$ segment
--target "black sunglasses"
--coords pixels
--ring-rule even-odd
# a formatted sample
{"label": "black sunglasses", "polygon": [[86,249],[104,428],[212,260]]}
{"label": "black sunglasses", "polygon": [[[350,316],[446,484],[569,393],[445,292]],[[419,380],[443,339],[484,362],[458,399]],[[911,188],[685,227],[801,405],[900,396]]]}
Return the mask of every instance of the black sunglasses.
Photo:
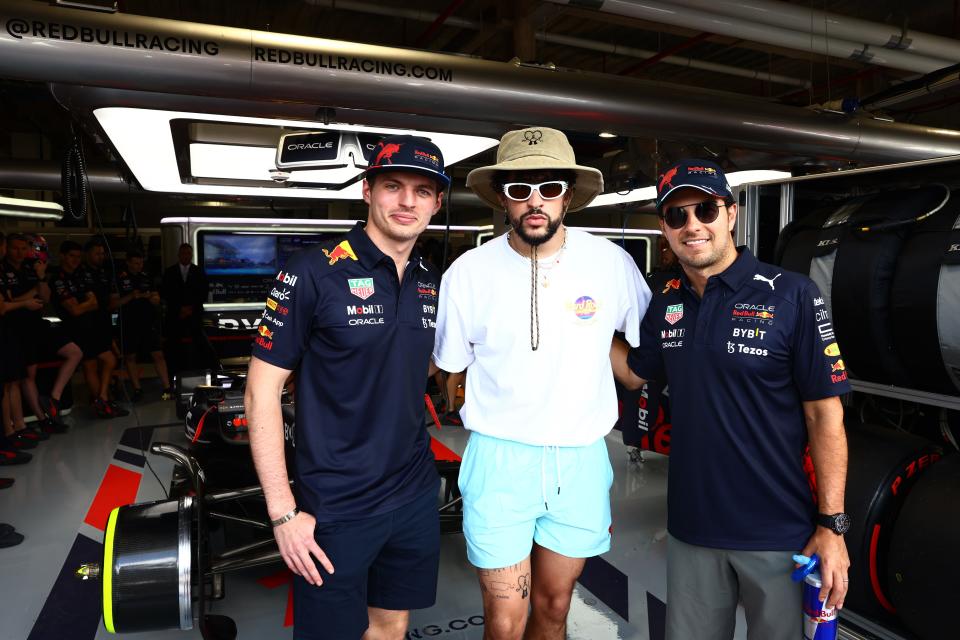
{"label": "black sunglasses", "polygon": [[708,224],[714,222],[717,218],[719,214],[720,206],[729,206],[725,204],[719,206],[715,201],[709,200],[692,205],[667,207],[661,214],[661,217],[667,226],[673,229],[681,229],[686,225],[688,218],[688,210],[692,207],[697,219],[704,224]]}

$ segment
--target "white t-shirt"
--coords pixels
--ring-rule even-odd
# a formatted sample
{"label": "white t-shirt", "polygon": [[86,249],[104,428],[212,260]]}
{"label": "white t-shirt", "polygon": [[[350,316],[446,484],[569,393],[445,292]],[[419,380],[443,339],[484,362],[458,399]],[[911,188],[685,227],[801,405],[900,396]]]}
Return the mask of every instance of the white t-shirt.
{"label": "white t-shirt", "polygon": [[566,246],[556,263],[554,257],[540,261],[549,280],[548,287],[538,283],[540,340],[537,352],[531,349],[531,261],[509,247],[506,233],[463,255],[455,261],[441,281],[434,359],[440,369],[455,372],[467,369],[465,403],[460,413],[466,428],[494,437],[534,445],[585,446],[608,434],[618,418],[618,405],[609,355],[613,331],[623,331],[630,345],[638,345],[640,323],[652,295],[631,256],[622,249],[606,239],[568,227]]}

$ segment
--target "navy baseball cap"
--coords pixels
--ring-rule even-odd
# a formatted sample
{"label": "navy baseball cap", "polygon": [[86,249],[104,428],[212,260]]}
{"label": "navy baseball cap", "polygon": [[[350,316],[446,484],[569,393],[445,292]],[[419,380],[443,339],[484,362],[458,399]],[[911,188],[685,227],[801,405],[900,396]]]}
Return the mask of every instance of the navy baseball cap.
{"label": "navy baseball cap", "polygon": [[734,199],[731,189],[724,172],[720,166],[712,161],[699,159],[684,159],[659,176],[657,183],[657,190],[656,209],[660,209],[663,203],[675,190],[686,187],[694,188],[709,194],[728,199]]}
{"label": "navy baseball cap", "polygon": [[405,171],[425,175],[434,179],[446,189],[452,180],[444,173],[444,161],[440,148],[427,138],[407,135],[388,136],[374,148],[371,162],[366,171],[366,176],[375,175],[391,171]]}

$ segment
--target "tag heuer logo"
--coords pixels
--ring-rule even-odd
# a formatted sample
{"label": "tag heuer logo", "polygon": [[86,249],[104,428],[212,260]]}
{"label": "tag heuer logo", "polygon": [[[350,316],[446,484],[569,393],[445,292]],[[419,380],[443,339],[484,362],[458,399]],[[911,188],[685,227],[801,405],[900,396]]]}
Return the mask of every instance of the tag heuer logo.
{"label": "tag heuer logo", "polygon": [[670,305],[666,307],[665,320],[672,325],[679,321],[683,316],[683,304]]}
{"label": "tag heuer logo", "polygon": [[357,279],[348,279],[348,283],[350,292],[361,299],[365,300],[375,293],[374,283],[373,278],[359,278]]}

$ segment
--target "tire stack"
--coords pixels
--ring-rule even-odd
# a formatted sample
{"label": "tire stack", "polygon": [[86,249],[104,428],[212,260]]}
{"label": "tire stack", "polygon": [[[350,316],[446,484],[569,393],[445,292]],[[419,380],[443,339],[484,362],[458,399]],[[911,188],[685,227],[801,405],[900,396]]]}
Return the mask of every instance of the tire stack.
{"label": "tire stack", "polygon": [[[781,266],[807,274],[817,283],[822,293],[848,368],[857,377],[864,380],[909,387],[914,383],[903,364],[893,331],[893,282],[903,248],[915,227],[910,221],[942,205],[948,192],[941,184],[853,197],[817,210],[787,227],[778,242],[776,259]],[[930,218],[953,218],[942,210]]]}
{"label": "tire stack", "polygon": [[[931,185],[848,198],[822,207],[786,226],[777,243],[775,261],[785,268],[809,275],[819,285],[848,369],[861,380],[951,394],[960,393],[960,196],[951,196],[944,185]],[[918,222],[913,221],[936,209],[932,215]]]}
{"label": "tire stack", "polygon": [[960,637],[960,621],[957,607],[960,602],[960,481],[960,455],[954,454],[940,461],[917,481],[894,526],[887,562],[887,582],[891,599],[900,619],[908,629],[924,640],[937,640]]}
{"label": "tire stack", "polygon": [[895,612],[887,585],[888,551],[895,523],[915,484],[940,457],[940,449],[929,440],[875,425],[863,425],[847,422],[849,458],[845,503],[852,520],[851,528],[845,536],[851,561],[849,591],[845,602],[854,612],[881,620],[892,617]]}

